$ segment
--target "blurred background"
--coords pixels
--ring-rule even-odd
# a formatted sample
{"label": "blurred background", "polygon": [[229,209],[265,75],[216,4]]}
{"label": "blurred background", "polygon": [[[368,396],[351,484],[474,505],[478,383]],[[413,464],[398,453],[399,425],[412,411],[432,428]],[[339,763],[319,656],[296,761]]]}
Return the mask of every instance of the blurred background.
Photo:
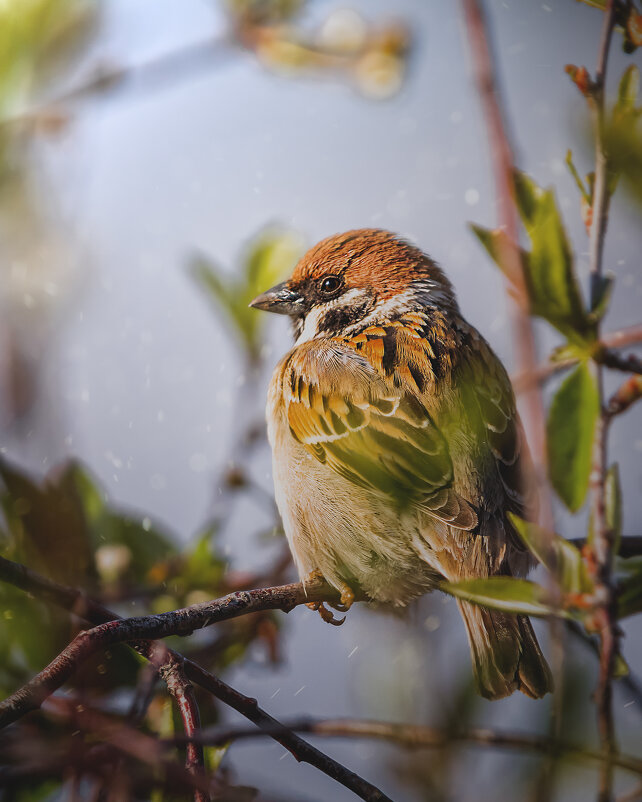
{"label": "blurred background", "polygon": [[[287,322],[245,309],[248,299],[288,272],[304,250],[323,237],[346,229],[375,226],[402,233],[442,264],[457,289],[462,311],[515,371],[502,278],[467,228],[469,220],[491,227],[498,221],[485,130],[471,76],[467,43],[457,4],[442,1],[326,0],[182,0],[5,0],[0,6],[0,443],[8,518],[11,490],[20,487],[48,522],[47,536],[12,552],[58,579],[83,583],[125,612],[159,611],[211,597],[249,577],[294,578],[274,513],[269,449],[264,439],[263,403],[271,370],[291,342]],[[398,617],[357,605],[341,629],[327,626],[307,608],[232,624],[179,644],[279,718],[301,715],[370,717],[443,726],[492,726],[547,732],[551,702],[514,698],[491,704],[474,696],[465,634],[453,600],[436,593]],[[592,168],[584,102],[563,69],[566,63],[595,65],[602,15],[600,11],[571,0],[490,0],[487,5],[504,101],[522,169],[556,190],[585,287],[588,243],[574,183],[563,162],[570,147],[581,172]],[[584,799],[597,780],[593,769],[559,763],[552,795],[541,797],[542,757],[455,745],[430,754],[359,741],[323,741],[320,746],[399,800]],[[220,765],[233,784],[258,788],[263,799],[350,800],[352,795],[269,740],[233,744]],[[619,277],[605,331],[639,322],[642,294],[640,209],[616,194],[606,244],[606,266]],[[5,694],[46,663],[70,631],[61,621],[43,638],[35,606],[5,620],[0,683]],[[583,645],[567,639],[564,735],[595,746],[594,710],[589,702],[598,666]],[[642,409],[635,409],[612,426],[612,456],[621,463],[625,534],[637,534],[642,507]],[[640,713],[625,690],[615,688],[618,732],[623,751],[640,751]],[[126,677],[112,677],[109,693],[85,677],[85,692],[118,709],[135,683],[136,665]],[[642,668],[640,620],[627,623],[624,653],[632,668]],[[587,518],[558,511],[557,525],[566,537],[582,536]],[[612,87],[631,58],[617,44],[611,50]],[[557,341],[545,324],[536,328],[543,357]],[[205,721],[236,720],[228,710],[205,708]],[[61,501],[71,486],[75,495],[71,513]],[[61,519],[76,538],[62,544]]]}

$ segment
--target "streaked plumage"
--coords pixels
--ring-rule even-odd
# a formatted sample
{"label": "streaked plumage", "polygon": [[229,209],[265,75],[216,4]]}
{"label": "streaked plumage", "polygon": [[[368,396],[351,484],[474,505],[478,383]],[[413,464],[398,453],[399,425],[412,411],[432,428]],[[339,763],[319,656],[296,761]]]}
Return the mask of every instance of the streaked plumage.
{"label": "streaked plumage", "polygon": [[[365,229],[326,239],[305,255],[289,281],[255,300],[254,305],[292,315],[297,343],[276,368],[268,393],[268,434],[272,446],[276,498],[292,553],[302,579],[315,570],[338,589],[358,587],[372,599],[401,605],[431,589],[441,576],[451,581],[500,574],[525,574],[531,562],[511,529],[505,513],[532,514],[532,501],[525,499],[520,487],[520,461],[528,458],[511,386],[504,368],[480,334],[461,317],[451,285],[436,264],[417,249],[385,231]],[[480,693],[490,698],[501,698],[517,688],[536,698],[550,689],[550,675],[528,620],[459,603],[469,636]]]}

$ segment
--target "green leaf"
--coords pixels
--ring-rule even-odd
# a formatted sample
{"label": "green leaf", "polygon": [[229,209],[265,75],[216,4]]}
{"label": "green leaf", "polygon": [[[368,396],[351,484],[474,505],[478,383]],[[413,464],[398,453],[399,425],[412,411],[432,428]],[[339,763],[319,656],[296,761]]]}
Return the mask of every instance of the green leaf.
{"label": "green leaf", "polygon": [[68,584],[85,586],[92,573],[93,563],[90,534],[80,497],[74,483],[69,464],[51,471],[43,481],[39,483],[7,462],[0,460],[0,479],[6,489],[2,496],[2,502],[10,528],[15,535],[20,548],[20,558],[52,579]]}
{"label": "green leaf", "polygon": [[516,203],[521,217],[524,224],[527,229],[533,226],[535,222],[539,207],[544,195],[544,190],[540,187],[525,173],[515,169],[513,176]]}
{"label": "green leaf", "polygon": [[572,512],[578,511],[586,497],[591,466],[591,452],[595,427],[599,411],[599,397],[595,380],[586,362],[582,362],[565,378],[554,397],[550,409],[547,424],[547,431],[549,462],[549,472],[552,484],[561,499]]}
{"label": "green leaf", "polygon": [[576,184],[580,193],[586,202],[590,205],[592,200],[589,191],[585,188],[584,183],[580,177],[572,158],[572,151],[568,149],[565,161],[568,169]]}
{"label": "green leaf", "polygon": [[613,553],[618,554],[620,547],[622,532],[622,504],[621,489],[618,464],[614,463],[607,472],[605,479],[605,514],[607,526],[612,533],[613,543]]}
{"label": "green leaf", "polygon": [[248,307],[254,297],[280,281],[290,273],[302,251],[302,243],[299,237],[291,232],[272,229],[260,233],[250,244],[235,278],[202,255],[193,259],[190,268],[193,276],[214,302],[228,317],[237,335],[252,361],[258,358],[263,339],[262,334],[267,317]]}
{"label": "green leaf", "polygon": [[571,543],[564,538],[556,534],[548,532],[534,523],[528,522],[509,512],[509,518],[524,543],[539,562],[543,564],[556,579],[561,589],[566,593],[591,593],[594,588],[580,551]]}
{"label": "green leaf", "polygon": [[[503,264],[503,254],[509,243],[508,237],[504,231],[500,229],[491,230],[474,224],[469,224],[470,230],[475,234],[490,256],[497,265],[508,278],[509,276]],[[520,255],[524,263],[527,263],[529,256],[527,252],[520,248]]]}
{"label": "green leaf", "polygon": [[[532,314],[545,319],[566,337],[576,344],[585,344],[595,339],[595,322],[586,312],[575,273],[572,254],[552,190],[544,190],[525,174],[515,170],[514,176],[515,198],[521,217],[532,244],[530,253],[520,249],[523,271]],[[478,226],[472,226],[473,231],[492,258],[504,273],[508,275],[503,261],[507,239],[506,233],[500,230],[490,231]]]}
{"label": "green leaf", "polygon": [[573,340],[587,338],[592,328],[587,318],[574,270],[573,259],[556,203],[553,191],[548,189],[540,198],[531,223],[525,221],[527,230],[532,243],[528,275],[529,290],[537,314],[545,318],[563,334]]}
{"label": "green leaf", "polygon": [[609,166],[614,174],[620,174],[623,182],[638,204],[642,204],[642,135],[639,125],[635,125],[628,119],[626,122],[613,122],[605,129],[605,140]]}
{"label": "green leaf", "polygon": [[614,110],[614,116],[619,117],[624,117],[635,112],[635,107],[639,90],[640,82],[640,73],[639,69],[636,65],[632,64],[627,67],[623,73],[619,84],[617,99]]}
{"label": "green leaf", "polygon": [[539,585],[528,580],[511,577],[495,576],[487,578],[467,580],[456,583],[445,582],[440,584],[440,589],[460,599],[493,609],[511,613],[539,616],[545,616],[556,615],[564,617],[571,617],[570,613],[552,607],[546,590]]}

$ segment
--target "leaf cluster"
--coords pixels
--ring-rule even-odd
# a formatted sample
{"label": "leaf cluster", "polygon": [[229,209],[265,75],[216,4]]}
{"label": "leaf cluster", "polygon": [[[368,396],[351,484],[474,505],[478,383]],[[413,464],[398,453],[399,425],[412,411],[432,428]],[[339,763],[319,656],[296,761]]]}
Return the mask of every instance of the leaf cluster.
{"label": "leaf cluster", "polygon": [[253,238],[241,259],[235,274],[231,275],[207,257],[200,255],[193,258],[190,267],[192,274],[211,302],[226,315],[239,342],[250,362],[257,363],[264,340],[265,318],[249,308],[249,304],[258,294],[282,280],[289,274],[303,251],[301,238],[292,232],[272,228],[266,230]]}

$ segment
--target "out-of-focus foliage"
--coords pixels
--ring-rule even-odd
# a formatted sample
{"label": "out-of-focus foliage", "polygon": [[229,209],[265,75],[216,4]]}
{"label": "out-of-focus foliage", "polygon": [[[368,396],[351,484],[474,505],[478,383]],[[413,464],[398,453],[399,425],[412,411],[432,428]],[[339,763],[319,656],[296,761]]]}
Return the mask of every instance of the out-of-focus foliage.
{"label": "out-of-focus foliage", "polygon": [[610,163],[614,172],[622,177],[627,188],[640,204],[642,202],[642,132],[639,122],[642,111],[642,107],[638,104],[640,79],[639,68],[635,65],[631,65],[624,74],[620,86],[617,102],[605,133]]}
{"label": "out-of-focus foliage", "polygon": [[[525,174],[517,172],[515,176],[515,196],[522,220],[531,241],[531,252],[521,250],[523,267],[530,304],[531,313],[546,320],[570,341],[582,347],[594,337],[594,322],[585,309],[574,268],[572,254],[552,189],[544,190]],[[502,241],[505,235],[501,230],[490,231],[474,224],[472,229],[491,257],[506,274],[506,267],[502,260]]]}
{"label": "out-of-focus foliage", "polygon": [[87,40],[97,13],[97,5],[94,0],[7,0],[0,4],[0,178],[2,173],[3,161],[15,132],[3,121],[21,113],[59,76],[63,67]]}
{"label": "out-of-focus foliage", "polygon": [[[27,565],[57,582],[85,589],[95,597],[118,606],[123,615],[140,615],[168,610],[220,596],[228,592],[228,561],[217,548],[218,527],[210,525],[180,551],[176,546],[177,538],[146,516],[132,516],[115,509],[89,472],[76,462],[70,462],[50,472],[42,481],[37,481],[4,460],[0,464],[0,550],[4,556]],[[6,584],[0,582],[0,690],[6,695],[44,666],[69,642],[70,634],[68,615],[36,600]],[[243,658],[249,645],[262,638],[270,656],[278,660],[278,649],[275,645],[276,629],[270,614],[229,623],[219,628],[213,640],[205,638],[192,646],[223,667]],[[118,650],[119,660],[109,661],[109,671],[98,672],[93,687],[103,693],[115,686],[133,684],[140,662],[124,648]],[[82,672],[83,687],[87,687],[92,668]],[[32,623],[36,620],[48,622],[42,631]]]}
{"label": "out-of-focus foliage", "polygon": [[249,303],[260,293],[287,277],[304,250],[301,238],[293,232],[270,229],[261,233],[252,240],[235,271],[226,272],[202,254],[192,260],[191,269],[193,275],[217,307],[226,314],[250,361],[254,362],[258,360],[264,339],[264,329],[266,317],[249,308]]}
{"label": "out-of-focus foliage", "polygon": [[[577,365],[561,383],[551,401],[547,424],[547,433],[550,481],[560,498],[573,513],[579,511],[586,499],[592,467],[592,450],[601,401],[591,360],[596,357],[597,326],[608,311],[614,280],[611,275],[594,279],[591,308],[587,308],[582,298],[573,257],[552,189],[544,190],[525,174],[516,172],[514,189],[516,204],[532,248],[520,251],[531,313],[548,321],[565,339],[553,352],[552,360],[568,360]],[[444,585],[444,589],[457,597],[497,609],[543,616],[552,615],[578,619],[590,633],[600,626],[594,619],[597,578],[592,552],[592,529],[590,525],[587,550],[581,550],[559,536],[512,516],[513,525],[528,549],[553,576],[559,598],[538,584],[517,578],[494,577]],[[642,198],[642,146],[636,124],[642,112],[638,106],[639,69],[631,64],[621,76],[617,97],[604,122],[607,164],[606,175],[606,196],[609,201],[621,175]],[[642,610],[642,563],[638,558],[616,559],[616,574],[619,617],[631,615]],[[617,555],[621,540],[621,495],[617,465],[612,465],[605,478],[606,502],[605,516]],[[579,190],[581,214],[589,235],[592,229],[595,176],[591,172],[582,180],[569,150],[565,161]],[[510,277],[505,261],[506,233],[473,225],[472,229],[494,262]],[[587,68],[568,65],[567,71],[593,110],[595,87]],[[619,657],[616,670],[620,676],[627,672],[626,663]],[[632,4],[629,20],[637,13]],[[617,19],[624,26],[628,19]],[[625,8],[619,4],[618,15]]]}
{"label": "out-of-focus foliage", "polygon": [[549,533],[534,523],[528,522],[515,515],[510,515],[510,519],[523,542],[531,552],[547,569],[554,577],[558,586],[564,593],[577,594],[589,593],[593,591],[594,585],[580,551],[574,545],[564,538],[556,534]]}
{"label": "out-of-focus foliage", "polygon": [[379,24],[370,24],[356,11],[346,8],[333,9],[318,29],[311,31],[303,29],[297,19],[305,4],[300,0],[228,0],[227,4],[236,37],[243,45],[254,52],[262,63],[281,74],[296,75],[310,73],[347,77],[361,94],[376,100],[384,100],[397,94],[402,87],[410,45],[410,33],[408,27],[398,21],[389,21]]}

